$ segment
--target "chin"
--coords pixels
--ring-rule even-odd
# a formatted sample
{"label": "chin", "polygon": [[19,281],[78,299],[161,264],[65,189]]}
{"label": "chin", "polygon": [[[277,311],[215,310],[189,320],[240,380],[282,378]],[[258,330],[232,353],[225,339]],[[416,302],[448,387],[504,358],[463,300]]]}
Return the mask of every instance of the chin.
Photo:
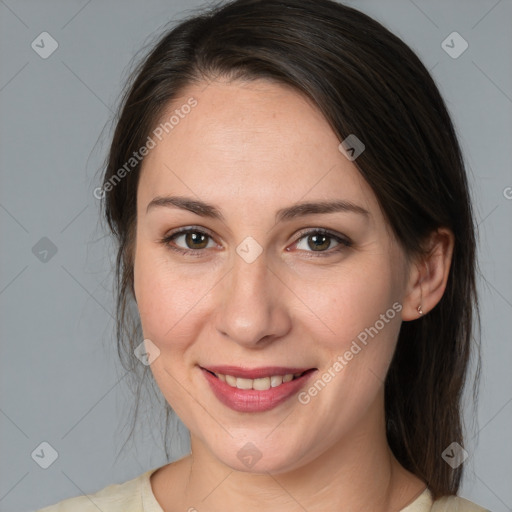
{"label": "chin", "polygon": [[[267,443],[263,436],[260,441],[244,441],[227,445],[224,452],[219,452],[218,445],[212,452],[217,459],[227,466],[236,471],[247,473],[258,474],[270,473],[275,474],[284,473],[295,469],[301,465],[300,460],[304,458],[303,453],[298,453],[292,450],[288,450],[281,445],[276,447],[276,443]],[[225,456],[229,453],[235,456]]]}

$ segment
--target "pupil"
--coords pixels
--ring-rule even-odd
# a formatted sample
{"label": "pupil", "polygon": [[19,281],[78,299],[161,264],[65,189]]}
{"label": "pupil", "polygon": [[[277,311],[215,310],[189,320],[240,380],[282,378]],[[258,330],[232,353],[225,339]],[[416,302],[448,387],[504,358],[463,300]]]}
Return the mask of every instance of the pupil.
{"label": "pupil", "polygon": [[205,245],[206,235],[197,233],[187,233],[186,237],[186,241],[187,245],[192,246],[195,244],[197,246],[194,248],[198,248],[198,244],[204,244],[199,247],[199,248],[203,248],[208,244],[206,243]]}
{"label": "pupil", "polygon": [[325,235],[311,235],[309,238],[313,241],[314,245],[310,246],[313,250],[324,249],[328,248],[329,246],[329,237]]}

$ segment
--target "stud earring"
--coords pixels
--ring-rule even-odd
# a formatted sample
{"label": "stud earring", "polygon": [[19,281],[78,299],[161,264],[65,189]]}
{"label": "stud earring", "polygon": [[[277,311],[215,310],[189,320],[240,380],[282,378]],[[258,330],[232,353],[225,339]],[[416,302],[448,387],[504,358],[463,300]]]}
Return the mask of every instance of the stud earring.
{"label": "stud earring", "polygon": [[421,304],[420,304],[417,309],[417,310],[419,314],[419,315],[423,315],[422,307]]}

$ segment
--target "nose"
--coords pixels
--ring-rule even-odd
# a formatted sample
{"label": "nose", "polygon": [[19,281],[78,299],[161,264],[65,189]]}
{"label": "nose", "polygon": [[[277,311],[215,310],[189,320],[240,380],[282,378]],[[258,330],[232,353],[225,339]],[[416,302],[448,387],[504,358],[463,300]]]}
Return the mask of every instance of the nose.
{"label": "nose", "polygon": [[268,266],[264,251],[256,260],[249,263],[235,254],[233,268],[222,281],[221,286],[215,291],[220,294],[217,299],[217,306],[216,327],[219,332],[233,341],[249,348],[262,348],[283,336],[291,329],[291,321],[286,302],[290,297],[290,292],[279,278],[276,271],[271,270]]}

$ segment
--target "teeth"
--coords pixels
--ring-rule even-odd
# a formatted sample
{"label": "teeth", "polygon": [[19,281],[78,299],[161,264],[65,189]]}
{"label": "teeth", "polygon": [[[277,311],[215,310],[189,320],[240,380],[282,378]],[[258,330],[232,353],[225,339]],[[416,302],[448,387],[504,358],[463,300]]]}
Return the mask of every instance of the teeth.
{"label": "teeth", "polygon": [[266,377],[264,378],[260,378],[252,380],[251,385],[252,383],[252,389],[257,390],[266,390],[270,389],[271,385],[271,379],[270,377]]}
{"label": "teeth", "polygon": [[272,376],[270,379],[270,383],[271,387],[276,387],[282,384],[283,380],[283,376]]}
{"label": "teeth", "polygon": [[225,379],[227,384],[228,384],[232,387],[237,387],[237,378],[230,375],[225,375]]}
{"label": "teeth", "polygon": [[241,378],[237,378],[231,375],[215,374],[221,381],[226,382],[229,386],[244,390],[248,390],[253,389],[262,391],[279,386],[283,383],[292,381],[296,377],[298,377],[302,374],[301,373],[272,376],[254,379]]}
{"label": "teeth", "polygon": [[236,378],[236,387],[239,389],[246,389],[244,390],[252,389],[253,380],[251,379],[240,378]]}

